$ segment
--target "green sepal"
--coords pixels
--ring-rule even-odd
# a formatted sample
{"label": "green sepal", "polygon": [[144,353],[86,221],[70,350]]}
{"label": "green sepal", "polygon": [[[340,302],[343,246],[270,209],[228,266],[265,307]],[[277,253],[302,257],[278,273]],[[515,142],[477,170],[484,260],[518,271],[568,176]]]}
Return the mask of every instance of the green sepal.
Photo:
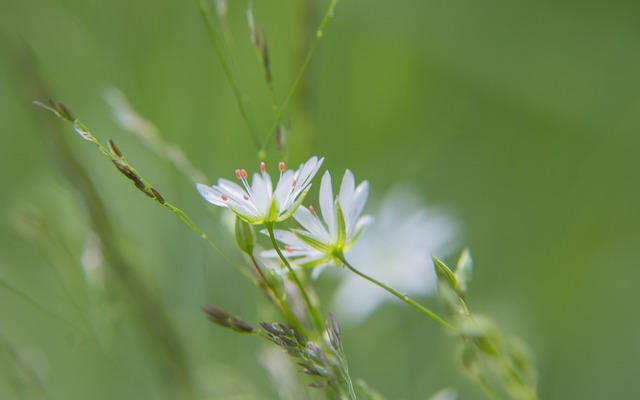
{"label": "green sepal", "polygon": [[275,197],[273,197],[271,202],[266,220],[269,221],[277,221],[278,219],[278,209]]}
{"label": "green sepal", "polygon": [[465,248],[462,252],[458,260],[455,271],[456,285],[455,289],[459,296],[464,299],[467,294],[468,284],[471,280],[473,271],[473,261],[471,257],[469,249]]}
{"label": "green sepal", "polygon": [[336,202],[337,220],[337,248],[342,249],[345,245],[347,237],[346,228],[346,224],[344,216],[339,201]]}
{"label": "green sepal", "polygon": [[454,274],[444,263],[434,256],[432,257],[434,264],[435,270],[439,283],[447,283],[449,287],[455,291],[457,286],[457,280]]}
{"label": "green sepal", "polygon": [[250,256],[252,255],[255,243],[255,234],[252,227],[248,222],[236,215],[235,226],[235,236],[238,247],[245,253]]}
{"label": "green sepal", "polygon": [[474,343],[481,352],[491,356],[496,356],[501,348],[502,336],[499,330],[491,319],[487,317],[479,315],[474,315],[476,316],[461,319],[457,325],[460,335]]}
{"label": "green sepal", "polygon": [[266,267],[262,270],[265,276],[274,291],[275,296],[279,299],[284,300],[285,292],[284,283],[281,276],[277,272],[271,268]]}
{"label": "green sepal", "polygon": [[439,299],[442,303],[445,310],[448,316],[452,317],[456,317],[464,313],[464,311],[461,307],[460,299],[457,294],[451,286],[446,281],[442,280],[438,282],[438,295]]}
{"label": "green sepal", "polygon": [[307,235],[304,231],[296,230],[292,230],[296,236],[310,246],[326,254],[330,254],[333,250],[331,246],[326,245],[326,244]]}

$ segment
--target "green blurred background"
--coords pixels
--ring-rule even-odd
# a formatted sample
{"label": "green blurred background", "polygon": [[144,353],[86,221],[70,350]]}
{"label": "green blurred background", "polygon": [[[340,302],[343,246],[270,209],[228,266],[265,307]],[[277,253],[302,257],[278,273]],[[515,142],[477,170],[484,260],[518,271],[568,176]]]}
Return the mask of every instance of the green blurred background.
{"label": "green blurred background", "polygon": [[[628,399],[640,394],[637,366],[640,361],[640,321],[637,310],[640,178],[640,2],[540,1],[342,0],[290,108],[289,162],[297,164],[313,154],[326,156],[325,166],[335,172],[348,168],[371,184],[373,203],[399,180],[421,191],[430,204],[447,205],[465,227],[460,242],[470,246],[477,267],[469,303],[474,310],[493,316],[508,333],[520,336],[532,347],[539,373],[539,394],[544,399]],[[133,165],[173,203],[185,210],[235,258],[231,239],[188,180],[115,124],[101,93],[112,84],[125,92],[136,109],[156,124],[164,138],[181,146],[192,162],[212,179],[231,176],[235,167],[257,167],[256,153],[225,76],[209,42],[195,1],[77,0],[0,0],[0,171],[2,194],[0,203],[0,398],[101,399],[175,398],[165,381],[182,367],[161,367],[163,342],[154,345],[144,331],[165,335],[161,325],[150,327],[130,303],[132,286],[87,288],[79,265],[89,228],[88,213],[78,193],[59,168],[46,136],[50,129],[64,129],[69,147],[97,188],[117,234],[119,246],[168,319],[182,345],[183,360],[203,399],[277,398],[276,393],[257,359],[265,344],[209,324],[199,308],[216,303],[252,323],[274,317],[253,286],[170,214],[141,195],[90,145],[44,111],[32,106],[34,76],[27,72],[24,53],[31,53],[51,96],[68,104],[101,141],[114,137]],[[424,399],[442,387],[453,386],[463,398],[483,398],[456,370],[453,339],[408,308],[389,303],[360,326],[344,326],[344,338],[353,376],[363,378],[390,399]],[[277,97],[282,100],[292,82],[327,1],[253,1],[255,18],[267,34]],[[229,1],[229,23],[245,89],[251,100],[252,120],[263,138],[273,121],[267,93],[245,21],[245,1]],[[321,292],[330,295],[334,280],[323,278]],[[272,142],[268,149],[268,162],[280,161]],[[420,300],[437,307],[433,298]]]}

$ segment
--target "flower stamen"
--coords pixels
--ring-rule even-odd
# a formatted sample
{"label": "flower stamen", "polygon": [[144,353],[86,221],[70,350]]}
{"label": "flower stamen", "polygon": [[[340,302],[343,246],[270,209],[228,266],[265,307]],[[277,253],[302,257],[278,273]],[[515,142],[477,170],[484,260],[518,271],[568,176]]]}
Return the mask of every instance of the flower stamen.
{"label": "flower stamen", "polygon": [[245,169],[236,169],[235,174],[236,174],[236,178],[240,180],[245,188],[248,194],[250,195],[252,194],[252,190],[250,186],[247,181],[248,174]]}

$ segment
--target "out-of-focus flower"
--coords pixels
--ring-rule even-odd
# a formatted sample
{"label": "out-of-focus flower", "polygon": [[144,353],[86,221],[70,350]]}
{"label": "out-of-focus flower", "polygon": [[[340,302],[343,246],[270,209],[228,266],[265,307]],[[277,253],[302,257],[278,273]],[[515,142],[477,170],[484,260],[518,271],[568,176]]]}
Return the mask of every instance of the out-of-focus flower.
{"label": "out-of-focus flower", "polygon": [[[320,189],[319,202],[322,220],[311,205],[308,209],[301,205],[293,215],[304,229],[292,229],[291,231],[275,230],[276,239],[285,244],[283,254],[289,258],[293,258],[296,265],[304,267],[320,267],[330,265],[338,266],[342,264],[339,258],[352,247],[365,226],[371,222],[371,216],[361,216],[368,194],[368,182],[364,181],[356,187],[354,176],[348,169],[344,175],[338,196],[334,199],[332,187],[331,177],[328,171],[323,176]],[[266,257],[275,257],[274,252],[266,252]]]}
{"label": "out-of-focus flower", "polygon": [[228,208],[241,218],[252,224],[270,224],[284,220],[293,214],[304,199],[313,178],[323,162],[323,158],[319,159],[314,156],[300,166],[297,171],[285,170],[285,164],[280,162],[278,166],[280,177],[274,189],[269,175],[266,171],[265,163],[260,164],[260,174],[254,174],[251,186],[247,180],[248,175],[245,169],[236,169],[236,176],[241,182],[244,187],[226,179],[220,178],[217,185],[209,186],[202,184],[196,185],[198,191],[206,200],[215,205]]}
{"label": "out-of-focus flower", "polygon": [[[376,220],[375,224],[363,233],[357,243],[346,256],[349,263],[359,270],[401,292],[416,295],[426,295],[435,293],[437,285],[431,254],[444,257],[454,252],[457,227],[452,218],[442,211],[425,208],[416,194],[406,189],[396,188],[391,191],[382,202],[375,216]],[[388,300],[396,300],[393,296],[358,276],[341,271],[342,282],[335,295],[333,309],[342,316],[341,320],[357,323],[365,319],[383,303]]]}

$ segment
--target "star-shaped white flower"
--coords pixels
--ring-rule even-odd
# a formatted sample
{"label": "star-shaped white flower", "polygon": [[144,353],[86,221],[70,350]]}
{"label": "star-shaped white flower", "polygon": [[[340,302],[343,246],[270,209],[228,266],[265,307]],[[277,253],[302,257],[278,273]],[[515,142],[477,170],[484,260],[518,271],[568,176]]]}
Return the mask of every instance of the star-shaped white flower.
{"label": "star-shaped white flower", "polygon": [[281,161],[278,166],[280,177],[274,189],[269,175],[266,171],[266,166],[264,162],[260,164],[260,174],[254,173],[251,185],[247,181],[248,173],[243,169],[236,170],[236,176],[241,182],[244,187],[221,177],[216,185],[210,186],[202,184],[196,185],[198,191],[206,200],[215,205],[228,208],[241,218],[252,224],[270,224],[285,220],[293,214],[303,200],[310,187],[311,182],[321,165],[324,159],[313,156],[296,171],[285,169],[285,164]]}
{"label": "star-shaped white flower", "polygon": [[[362,231],[373,219],[369,215],[361,216],[365,204],[368,196],[369,186],[367,181],[363,181],[356,188],[354,177],[350,170],[346,170],[338,196],[334,199],[330,174],[327,170],[323,176],[320,189],[319,203],[322,221],[312,206],[308,208],[300,206],[293,215],[304,229],[294,229],[290,231],[276,230],[275,235],[276,239],[284,244],[284,254],[294,259],[296,265],[308,267],[319,267],[329,265],[341,266],[340,257],[351,248]],[[273,252],[265,252],[265,256],[274,257]]]}

